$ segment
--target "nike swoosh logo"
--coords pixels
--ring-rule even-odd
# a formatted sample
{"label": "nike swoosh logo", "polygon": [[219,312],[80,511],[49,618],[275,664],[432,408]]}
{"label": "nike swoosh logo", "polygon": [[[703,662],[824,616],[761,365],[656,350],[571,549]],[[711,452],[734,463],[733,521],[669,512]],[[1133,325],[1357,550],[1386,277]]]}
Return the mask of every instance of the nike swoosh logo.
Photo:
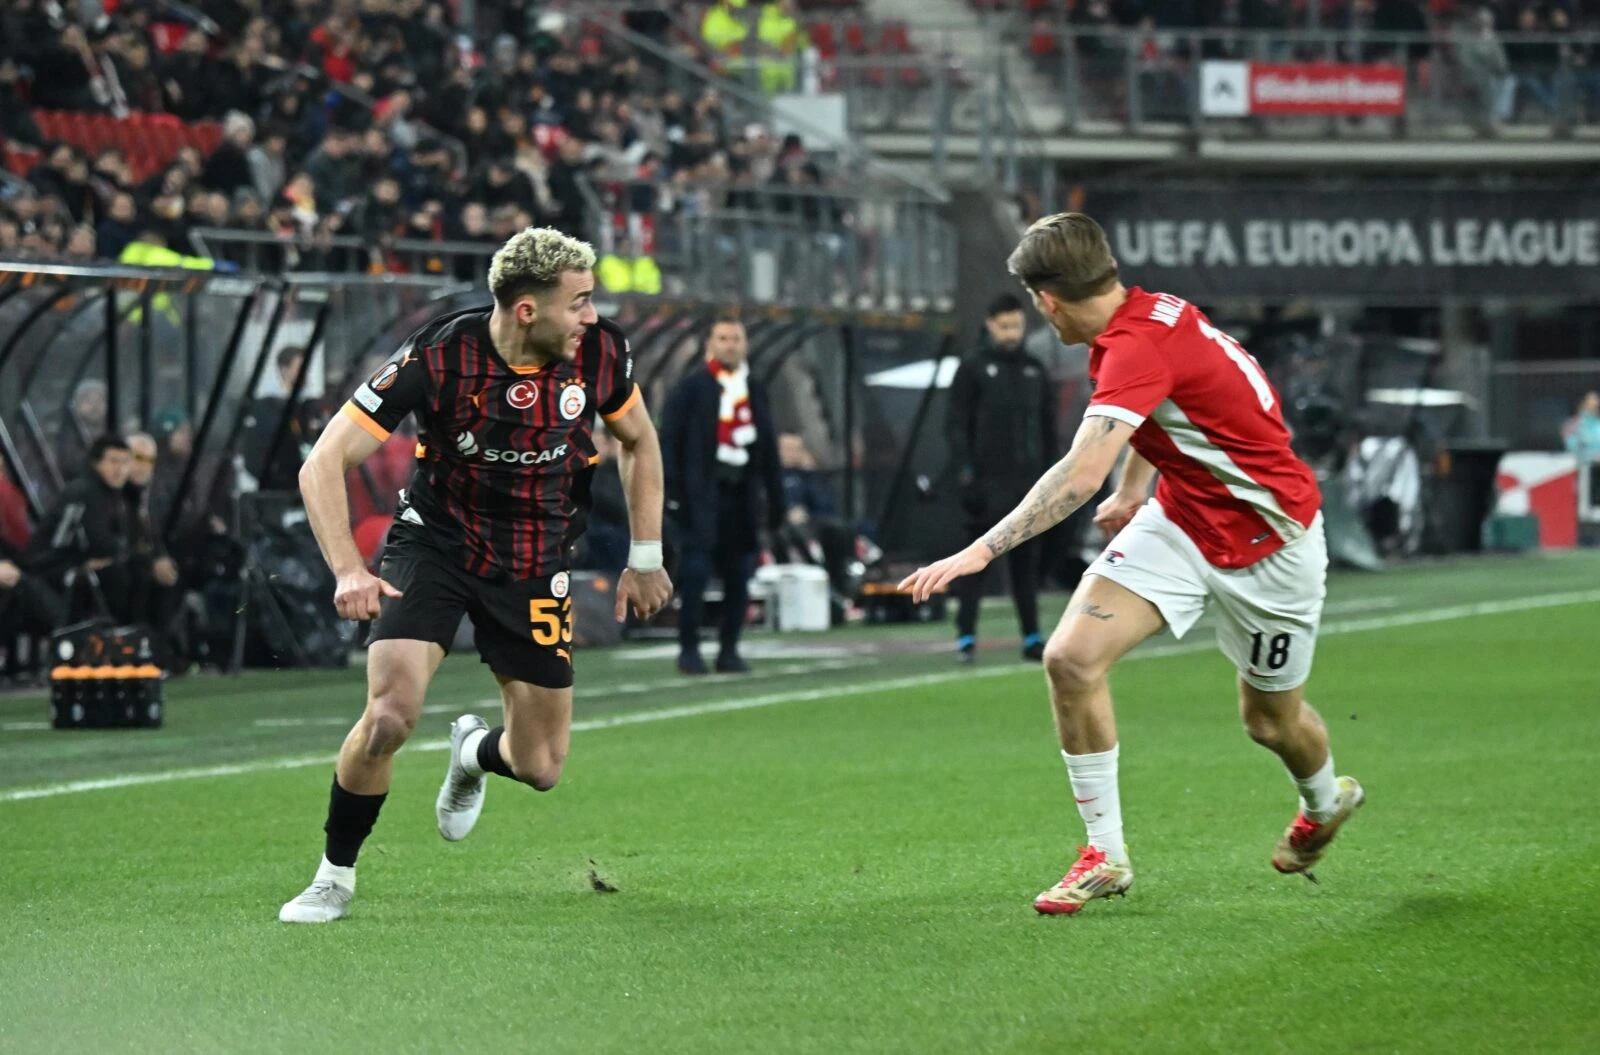
{"label": "nike swoosh logo", "polygon": [[1087,799],[1076,799],[1075,797],[1075,802],[1080,805],[1090,803],[1094,801],[1097,801],[1097,797],[1093,798]]}

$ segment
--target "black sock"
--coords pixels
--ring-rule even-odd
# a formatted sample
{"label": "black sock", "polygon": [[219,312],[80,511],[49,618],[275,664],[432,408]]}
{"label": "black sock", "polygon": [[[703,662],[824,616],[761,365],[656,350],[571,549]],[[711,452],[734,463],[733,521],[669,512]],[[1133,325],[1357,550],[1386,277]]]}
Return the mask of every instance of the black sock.
{"label": "black sock", "polygon": [[504,727],[494,727],[480,740],[477,752],[478,766],[487,773],[491,773],[513,780],[517,779],[502,757],[499,749],[500,741],[504,733]]}
{"label": "black sock", "polygon": [[359,795],[341,788],[336,775],[332,785],[328,816],[324,829],[326,834],[325,856],[331,864],[343,867],[354,866],[362,844],[371,832],[387,795]]}

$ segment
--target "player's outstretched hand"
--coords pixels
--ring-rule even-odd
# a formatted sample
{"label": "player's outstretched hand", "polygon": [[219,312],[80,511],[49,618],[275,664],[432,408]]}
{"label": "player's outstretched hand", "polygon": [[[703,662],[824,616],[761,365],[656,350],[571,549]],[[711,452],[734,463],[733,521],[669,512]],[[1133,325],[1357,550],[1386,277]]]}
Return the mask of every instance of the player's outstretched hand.
{"label": "player's outstretched hand", "polygon": [[383,597],[398,598],[403,595],[399,589],[362,568],[338,577],[335,598],[335,607],[341,618],[357,621],[375,619],[380,611],[380,602]]}
{"label": "player's outstretched hand", "polygon": [[986,545],[977,542],[956,554],[919,569],[900,583],[900,589],[910,591],[915,602],[920,603],[935,593],[943,591],[956,578],[982,571],[993,559]]}
{"label": "player's outstretched hand", "polygon": [[1094,522],[1104,533],[1108,541],[1120,532],[1145,503],[1146,499],[1124,495],[1119,492],[1115,492],[1097,507]]}
{"label": "player's outstretched hand", "polygon": [[672,584],[665,570],[658,569],[644,573],[627,568],[622,572],[616,594],[615,618],[619,623],[625,620],[630,600],[635,612],[641,620],[648,619],[664,607],[672,595]]}

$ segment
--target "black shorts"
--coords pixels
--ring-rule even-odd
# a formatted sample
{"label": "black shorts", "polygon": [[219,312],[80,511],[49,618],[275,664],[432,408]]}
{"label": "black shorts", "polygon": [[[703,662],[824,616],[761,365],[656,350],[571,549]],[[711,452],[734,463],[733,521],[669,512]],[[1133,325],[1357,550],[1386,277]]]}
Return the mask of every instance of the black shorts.
{"label": "black shorts", "polygon": [[454,640],[463,614],[470,618],[479,655],[496,675],[546,688],[565,688],[573,685],[571,600],[567,573],[526,580],[489,581],[467,571],[448,555],[397,522],[391,533],[380,564],[379,576],[402,592],[402,598],[384,598],[379,617],[373,622],[368,643],[384,640],[419,640],[437,643],[448,652]]}

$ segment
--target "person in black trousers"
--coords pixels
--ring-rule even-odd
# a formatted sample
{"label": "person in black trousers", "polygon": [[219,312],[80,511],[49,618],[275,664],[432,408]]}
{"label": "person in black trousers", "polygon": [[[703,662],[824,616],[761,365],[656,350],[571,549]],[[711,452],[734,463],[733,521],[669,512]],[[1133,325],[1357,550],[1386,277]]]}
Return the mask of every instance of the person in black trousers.
{"label": "person in black trousers", "polygon": [[718,317],[707,339],[705,368],[692,370],[674,388],[665,407],[660,435],[665,470],[666,510],[681,563],[677,576],[681,601],[678,669],[685,674],[705,674],[707,669],[698,647],[705,591],[714,570],[724,586],[718,672],[743,673],[749,669],[737,651],[748,605],[748,587],[760,548],[759,528],[777,531],[785,520],[784,498],[776,431],[764,387],[748,374],[746,329],[735,315]]}
{"label": "person in black trousers", "polygon": [[[986,313],[984,345],[962,361],[949,389],[946,434],[969,534],[979,535],[1022,500],[1040,476],[1057,460],[1055,388],[1044,365],[1022,349],[1026,326],[1021,300],[1007,293],[992,301]],[[1044,644],[1039,628],[1038,597],[1041,539],[1035,539],[1011,550],[1007,557],[1010,583],[1023,638],[1022,655],[1031,660],[1042,660]],[[979,574],[959,579],[954,587],[959,601],[956,624],[958,661],[971,664],[975,657],[977,624],[985,575]]]}

